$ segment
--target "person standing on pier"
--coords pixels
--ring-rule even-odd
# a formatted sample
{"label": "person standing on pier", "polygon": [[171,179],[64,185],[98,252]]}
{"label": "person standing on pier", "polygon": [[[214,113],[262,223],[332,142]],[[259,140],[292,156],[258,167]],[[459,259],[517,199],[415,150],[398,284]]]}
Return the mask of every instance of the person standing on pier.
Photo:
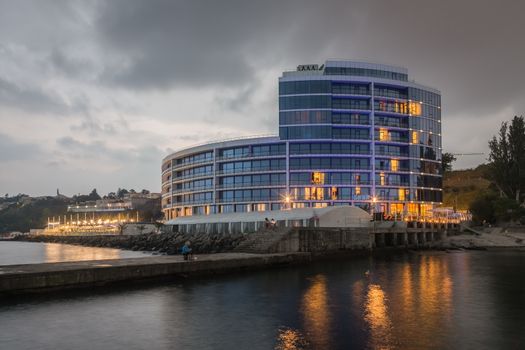
{"label": "person standing on pier", "polygon": [[181,250],[182,251],[183,259],[186,260],[191,260],[192,254],[192,250],[190,241],[186,241],[184,245]]}

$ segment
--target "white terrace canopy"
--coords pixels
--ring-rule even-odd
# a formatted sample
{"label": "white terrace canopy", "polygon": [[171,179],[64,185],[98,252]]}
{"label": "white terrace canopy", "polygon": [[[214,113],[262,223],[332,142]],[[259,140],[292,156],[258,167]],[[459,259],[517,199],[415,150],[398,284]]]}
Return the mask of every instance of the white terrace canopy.
{"label": "white terrace canopy", "polygon": [[167,221],[165,224],[174,226],[174,230],[187,233],[235,233],[254,232],[264,227],[266,219],[275,221],[277,227],[338,227],[342,228],[357,227],[368,227],[370,223],[371,217],[367,212],[357,207],[351,206],[330,206],[322,208],[301,208],[286,210],[243,212],[205,215],[186,216],[180,217]]}

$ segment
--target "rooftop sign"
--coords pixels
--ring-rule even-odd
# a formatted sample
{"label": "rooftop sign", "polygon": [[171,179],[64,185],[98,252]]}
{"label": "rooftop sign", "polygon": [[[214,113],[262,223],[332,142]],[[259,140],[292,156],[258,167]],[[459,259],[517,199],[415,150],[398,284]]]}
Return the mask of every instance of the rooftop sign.
{"label": "rooftop sign", "polygon": [[309,65],[300,65],[297,67],[297,71],[315,71],[320,70],[318,64],[311,64]]}

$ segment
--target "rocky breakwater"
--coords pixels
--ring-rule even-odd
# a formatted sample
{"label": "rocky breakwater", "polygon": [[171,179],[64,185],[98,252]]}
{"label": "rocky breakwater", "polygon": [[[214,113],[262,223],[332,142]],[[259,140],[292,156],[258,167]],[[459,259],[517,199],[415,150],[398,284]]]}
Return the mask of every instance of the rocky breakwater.
{"label": "rocky breakwater", "polygon": [[186,241],[190,241],[193,251],[197,254],[222,253],[232,251],[242,242],[246,239],[246,235],[242,234],[230,234],[226,235],[198,233],[194,234],[170,233],[162,233],[158,234],[148,234],[127,236],[123,235],[74,236],[29,235],[17,236],[13,240],[34,242],[55,243],[69,244],[96,247],[115,248],[127,250],[144,251],[150,251],[162,253],[170,255],[179,254],[181,248]]}

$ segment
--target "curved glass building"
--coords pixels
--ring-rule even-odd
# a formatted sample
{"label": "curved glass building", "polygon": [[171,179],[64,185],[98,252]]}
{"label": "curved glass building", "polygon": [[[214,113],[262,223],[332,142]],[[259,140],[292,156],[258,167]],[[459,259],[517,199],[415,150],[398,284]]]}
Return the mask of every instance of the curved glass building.
{"label": "curved glass building", "polygon": [[432,207],[442,201],[441,149],[441,100],[439,91],[409,81],[407,69],[393,66],[350,61],[330,61],[322,65],[301,65],[294,71],[284,72],[279,81],[279,136],[237,139],[192,147],[171,154],[162,161],[162,204],[166,219],[189,215],[202,215],[216,213],[256,211],[334,205],[354,205],[378,213],[411,216],[429,215]]}

